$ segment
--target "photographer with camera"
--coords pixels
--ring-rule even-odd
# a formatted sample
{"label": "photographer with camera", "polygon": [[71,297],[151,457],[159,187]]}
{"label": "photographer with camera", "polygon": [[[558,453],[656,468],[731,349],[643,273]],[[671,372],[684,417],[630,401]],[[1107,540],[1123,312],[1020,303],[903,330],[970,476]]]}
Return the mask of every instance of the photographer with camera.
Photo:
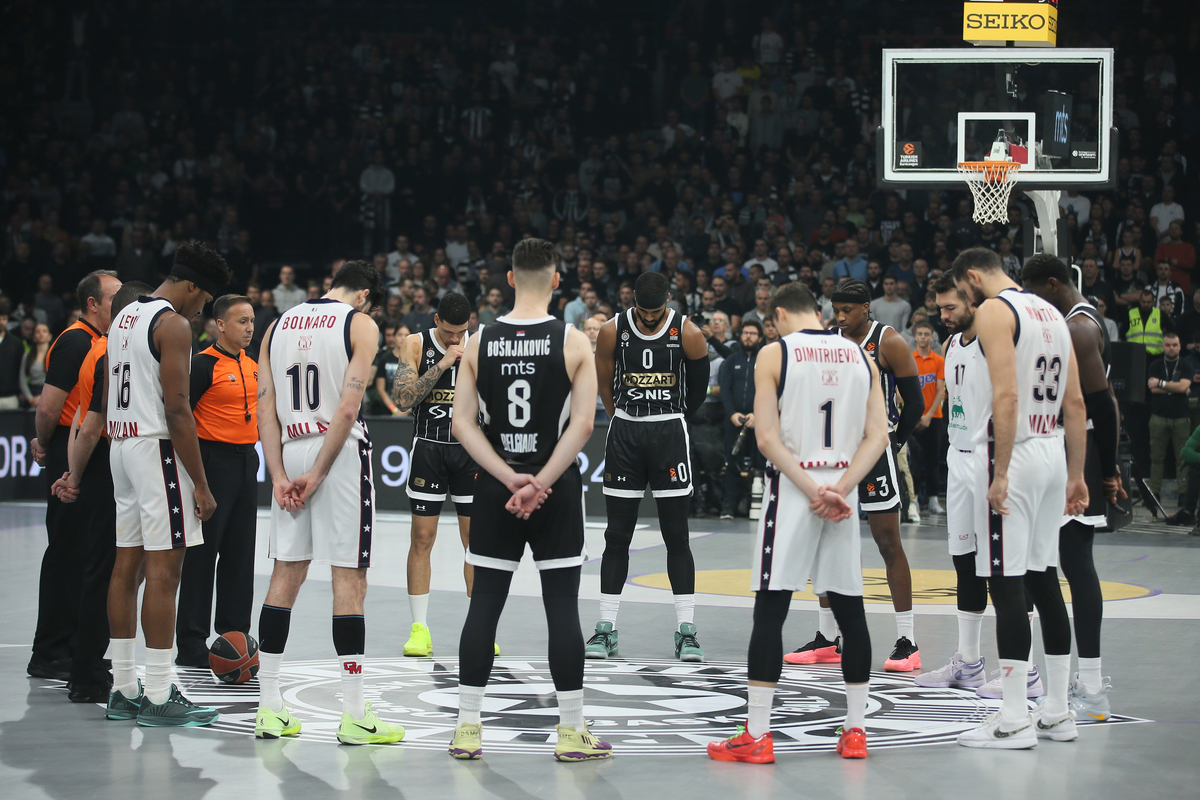
{"label": "photographer with camera", "polygon": [[[721,366],[719,381],[721,398],[725,410],[724,433],[725,459],[724,495],[720,519],[732,519],[736,516],[748,516],[748,500],[745,481],[742,476],[742,467],[749,460],[752,469],[766,466],[755,442],[753,409],[755,392],[754,373],[755,360],[764,338],[763,326],[755,319],[743,323],[740,339],[741,349],[730,354]],[[745,512],[739,506],[744,497],[747,502]]]}

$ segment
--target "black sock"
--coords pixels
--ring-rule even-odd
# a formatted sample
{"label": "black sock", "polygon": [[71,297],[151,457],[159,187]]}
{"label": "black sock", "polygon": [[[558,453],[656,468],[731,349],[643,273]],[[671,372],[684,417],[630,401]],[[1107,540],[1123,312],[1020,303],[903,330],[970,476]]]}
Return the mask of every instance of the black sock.
{"label": "black sock", "polygon": [[259,648],[261,652],[280,654],[284,652],[290,629],[291,609],[273,606],[264,604],[261,609],[259,623]]}
{"label": "black sock", "polygon": [[333,639],[336,653],[340,656],[353,655],[360,655],[365,653],[365,617],[361,615],[341,615],[332,617]]}

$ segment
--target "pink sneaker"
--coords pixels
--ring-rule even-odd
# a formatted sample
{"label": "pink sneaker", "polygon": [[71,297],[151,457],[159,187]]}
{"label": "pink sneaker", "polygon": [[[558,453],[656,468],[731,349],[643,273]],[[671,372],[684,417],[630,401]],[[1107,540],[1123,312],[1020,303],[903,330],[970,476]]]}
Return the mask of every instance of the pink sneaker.
{"label": "pink sneaker", "polygon": [[884,662],[885,671],[906,672],[912,672],[921,669],[921,662],[919,650],[907,637],[900,637],[896,642],[893,652]]}
{"label": "pink sneaker", "polygon": [[791,664],[841,663],[841,639],[838,635],[832,643],[818,631],[813,641],[790,653],[784,655],[784,662]]}

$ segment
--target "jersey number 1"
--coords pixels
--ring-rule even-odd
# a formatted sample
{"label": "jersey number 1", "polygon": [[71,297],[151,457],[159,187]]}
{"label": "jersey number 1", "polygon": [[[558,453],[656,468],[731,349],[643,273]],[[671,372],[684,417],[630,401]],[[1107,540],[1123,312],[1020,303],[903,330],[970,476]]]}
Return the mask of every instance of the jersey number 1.
{"label": "jersey number 1", "polygon": [[833,400],[829,399],[819,406],[819,412],[823,417],[823,449],[830,450],[833,448]]}

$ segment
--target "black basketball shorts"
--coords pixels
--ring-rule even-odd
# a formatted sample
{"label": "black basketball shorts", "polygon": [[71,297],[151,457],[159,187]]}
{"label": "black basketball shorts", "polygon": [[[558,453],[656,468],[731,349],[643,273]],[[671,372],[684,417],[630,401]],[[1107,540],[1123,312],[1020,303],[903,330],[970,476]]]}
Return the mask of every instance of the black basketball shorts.
{"label": "black basketball shorts", "polygon": [[411,514],[419,516],[438,516],[447,497],[454,501],[457,515],[471,518],[474,490],[478,468],[474,461],[460,444],[434,442],[423,439],[415,439],[411,453],[410,464],[406,493],[410,499]]}
{"label": "black basketball shorts", "polygon": [[859,503],[861,510],[870,513],[884,513],[898,510],[901,503],[899,491],[899,474],[896,464],[893,447],[889,444],[882,456],[867,476],[859,485]]}
{"label": "black basketball shorts", "polygon": [[1103,477],[1098,448],[1094,430],[1090,429],[1087,432],[1087,445],[1084,475],[1089,494],[1089,504],[1082,515],[1075,516],[1064,516],[1063,525],[1073,521],[1088,525],[1102,527],[1107,525],[1107,499],[1104,493]]}
{"label": "black basketball shorts", "polygon": [[554,484],[544,504],[526,520],[519,519],[504,507],[513,494],[490,473],[481,470],[475,488],[475,502],[481,513],[473,518],[466,562],[473,565],[512,572],[516,570],[528,544],[538,570],[581,566],[584,560],[584,524],[582,479],[577,468],[572,464]]}
{"label": "black basketball shorts", "polygon": [[615,416],[609,424],[606,442],[603,493],[608,496],[634,498],[642,498],[648,485],[654,497],[690,496],[692,492],[690,442],[687,424],[681,417],[655,421],[637,422]]}

